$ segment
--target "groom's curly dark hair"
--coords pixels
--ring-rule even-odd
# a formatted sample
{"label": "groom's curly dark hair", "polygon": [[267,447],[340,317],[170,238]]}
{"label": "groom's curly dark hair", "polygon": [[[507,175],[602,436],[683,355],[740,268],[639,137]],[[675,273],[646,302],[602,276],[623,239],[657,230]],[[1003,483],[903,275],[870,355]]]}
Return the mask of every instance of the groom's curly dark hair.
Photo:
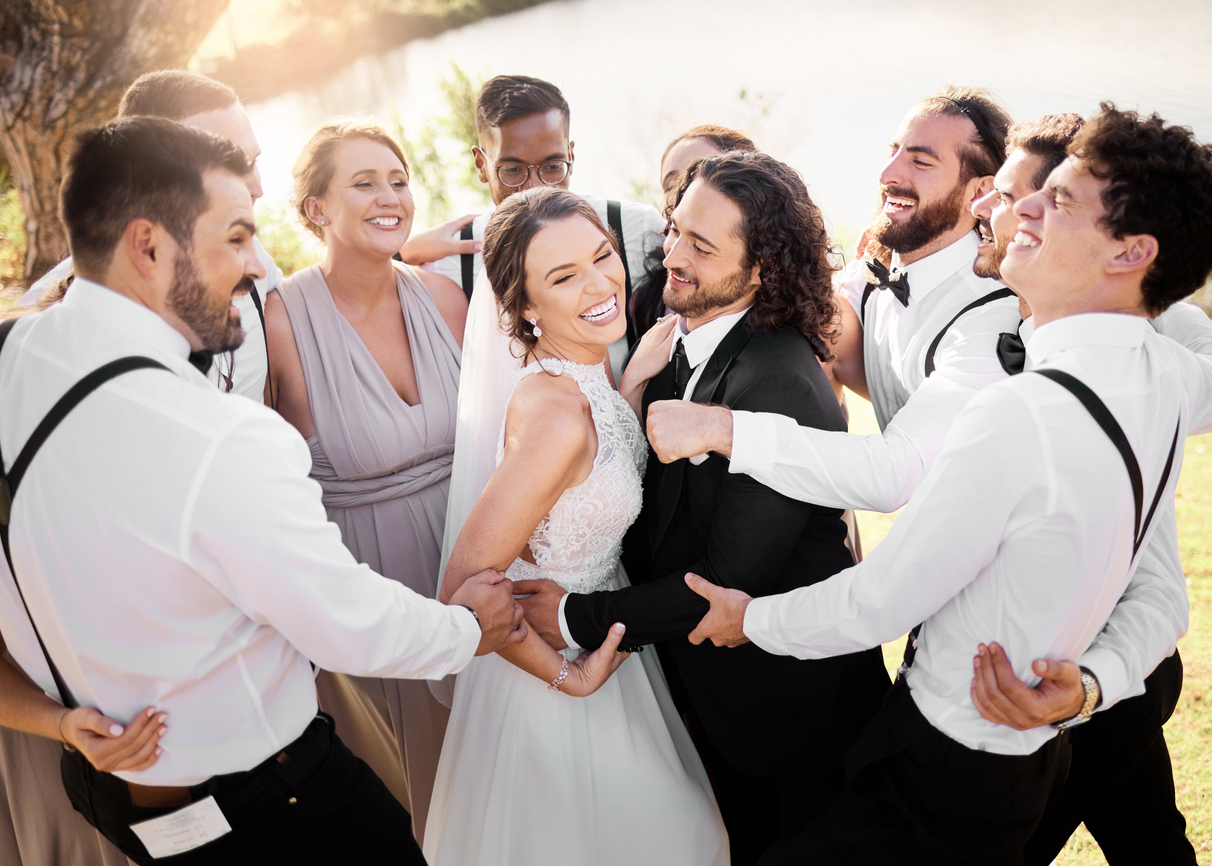
{"label": "groom's curly dark hair", "polygon": [[678,203],[694,180],[701,180],[735,203],[741,211],[740,235],[746,246],[745,271],[758,264],[761,284],[745,324],[751,333],[769,332],[788,324],[806,338],[822,361],[833,358],[827,344],[836,337],[839,326],[839,312],[834,300],[831,277],[835,269],[829,258],[831,247],[821,211],[812,200],[798,171],[762,152],[732,152],[697,161],[685,172],[677,196]]}

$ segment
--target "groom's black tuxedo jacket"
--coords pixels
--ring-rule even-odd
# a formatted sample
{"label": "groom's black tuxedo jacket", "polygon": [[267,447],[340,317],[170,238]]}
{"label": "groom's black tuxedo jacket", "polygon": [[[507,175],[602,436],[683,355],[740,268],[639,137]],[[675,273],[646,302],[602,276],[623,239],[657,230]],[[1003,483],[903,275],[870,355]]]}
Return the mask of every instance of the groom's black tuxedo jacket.
{"label": "groom's black tuxedo jacket", "polygon": [[[570,596],[564,609],[570,634],[583,647],[598,647],[612,622],[624,622],[628,646],[668,642],[663,658],[673,657],[685,694],[713,745],[737,770],[754,775],[783,775],[812,772],[826,756],[834,763],[873,714],[889,684],[879,648],[834,658],[808,661],[772,655],[751,644],[732,649],[690,644],[686,637],[709,610],[708,602],[685,586],[684,575],[690,570],[721,586],[740,589],[755,597],[782,593],[820,581],[853,564],[840,511],[787,498],[746,475],[729,473],[727,459],[714,453],[698,467],[683,459],[665,466],[651,453],[644,479],[644,510],[624,542],[624,562],[633,586],[614,591]],[[722,404],[738,410],[773,412],[793,417],[800,425],[845,431],[846,423],[826,377],[806,338],[787,326],[771,333],[749,334],[743,317],[721,342],[707,363],[694,391],[695,402]],[[674,396],[673,363],[647,385],[643,406]]]}

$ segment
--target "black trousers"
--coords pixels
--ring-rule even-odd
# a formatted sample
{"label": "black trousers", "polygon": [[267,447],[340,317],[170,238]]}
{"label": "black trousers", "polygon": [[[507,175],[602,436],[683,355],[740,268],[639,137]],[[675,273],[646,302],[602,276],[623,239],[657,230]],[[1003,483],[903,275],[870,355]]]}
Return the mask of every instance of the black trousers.
{"label": "black trousers", "polygon": [[1068,737],[1062,734],[1029,756],[1006,756],[967,749],[933,727],[919,712],[904,682],[893,685],[884,704],[846,757],[848,784],[836,803],[795,837],[778,843],[761,859],[762,866],[789,866],[793,864],[914,864],[979,866],[1022,863],[1022,850],[1036,826],[1058,779],[1063,779],[1069,756]]}
{"label": "black trousers", "polygon": [[65,753],[61,766],[64,784],[72,804],[88,821],[136,863],[231,866],[273,864],[391,863],[424,866],[425,860],[411,832],[411,817],[367,765],[348,750],[335,734],[331,718],[320,713],[298,740],[270,759],[250,771],[215,777],[189,790],[195,802],[213,795],[233,831],[203,846],[175,856],[153,860],[129,825],[178,811],[174,808],[154,809],[133,806],[125,782],[109,774],[98,772],[79,753]]}
{"label": "black trousers", "polygon": [[1146,692],[1095,715],[1087,723],[1072,730],[1072,763],[1066,782],[1048,808],[1026,848],[1024,861],[1027,866],[1046,866],[1051,863],[1083,820],[1111,866],[1196,864],[1195,851],[1185,835],[1185,820],[1176,805],[1172,768],[1162,728],[1174,710],[1181,691],[1183,670],[1178,652],[1165,659],[1145,681]]}
{"label": "black trousers", "polygon": [[691,712],[688,720],[698,749],[712,780],[722,818],[728,833],[732,866],[755,866],[765,851],[778,840],[794,836],[835,801],[845,787],[846,781],[842,757],[844,749],[836,749],[836,761],[824,757],[815,772],[768,776],[756,776],[738,770],[725,759],[701,730]]}

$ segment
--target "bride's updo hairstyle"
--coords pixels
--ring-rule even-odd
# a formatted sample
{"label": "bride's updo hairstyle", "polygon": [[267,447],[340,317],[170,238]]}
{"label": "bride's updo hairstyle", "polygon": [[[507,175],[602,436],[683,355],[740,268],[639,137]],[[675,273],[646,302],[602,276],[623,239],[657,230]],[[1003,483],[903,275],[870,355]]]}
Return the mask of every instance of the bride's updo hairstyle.
{"label": "bride's updo hairstyle", "polygon": [[322,197],[327,191],[335,171],[334,154],[339,145],[348,140],[365,139],[381,144],[391,150],[400,161],[407,176],[411,174],[407,160],[399,143],[381,127],[371,121],[356,121],[348,120],[327,123],[316,130],[304,146],[292,170],[293,183],[291,199],[303,226],[321,240],[325,238],[322,228],[311,221],[306,212],[305,203],[309,197]]}
{"label": "bride's updo hairstyle", "polygon": [[512,194],[496,210],[486,226],[482,250],[484,267],[497,301],[502,330],[522,347],[524,357],[532,352],[538,343],[532,326],[522,313],[531,303],[526,284],[526,259],[530,244],[536,235],[547,226],[575,217],[586,219],[609,240],[615,252],[619,252],[618,241],[610,230],[605,227],[593,207],[575,194],[562,189],[543,187]]}

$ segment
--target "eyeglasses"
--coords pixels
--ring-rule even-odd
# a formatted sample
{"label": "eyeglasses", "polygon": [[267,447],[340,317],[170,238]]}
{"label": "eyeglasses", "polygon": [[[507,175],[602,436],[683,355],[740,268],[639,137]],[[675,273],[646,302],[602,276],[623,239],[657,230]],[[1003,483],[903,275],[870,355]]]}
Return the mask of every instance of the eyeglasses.
{"label": "eyeglasses", "polygon": [[548,160],[536,166],[510,162],[497,165],[495,169],[496,176],[502,185],[511,188],[517,188],[526,184],[530,176],[531,169],[535,169],[539,180],[546,185],[556,185],[564,181],[569,175],[571,164],[569,160]]}

